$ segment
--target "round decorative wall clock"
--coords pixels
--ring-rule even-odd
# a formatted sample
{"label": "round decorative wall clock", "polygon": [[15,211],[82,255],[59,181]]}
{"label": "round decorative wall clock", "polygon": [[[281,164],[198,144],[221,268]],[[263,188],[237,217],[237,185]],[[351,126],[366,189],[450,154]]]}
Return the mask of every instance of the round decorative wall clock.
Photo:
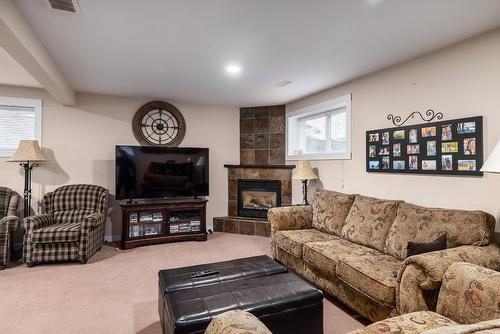
{"label": "round decorative wall clock", "polygon": [[134,134],[139,143],[143,145],[168,146],[176,146],[180,144],[185,136],[186,126],[184,118],[178,109],[171,104],[163,101],[152,101],[140,107],[134,116],[132,124]]}

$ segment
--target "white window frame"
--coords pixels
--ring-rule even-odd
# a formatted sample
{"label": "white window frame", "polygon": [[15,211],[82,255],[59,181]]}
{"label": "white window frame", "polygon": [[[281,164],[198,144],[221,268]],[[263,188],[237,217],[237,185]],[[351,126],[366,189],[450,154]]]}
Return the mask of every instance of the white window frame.
{"label": "white window frame", "polygon": [[[348,160],[352,158],[352,136],[351,113],[351,93],[343,96],[326,101],[297,110],[286,114],[286,160]],[[299,143],[301,137],[299,134],[301,120],[312,119],[326,115],[327,119],[326,134],[326,138],[330,139],[330,130],[331,132],[330,120],[331,116],[340,108],[346,108],[346,152],[342,153],[331,152],[319,153],[298,153],[289,152],[289,148],[292,139],[294,143],[291,147],[304,147],[303,143]],[[327,150],[329,150],[330,140],[327,141]],[[293,138],[289,137],[293,134]]]}
{"label": "white window frame", "polygon": [[[42,100],[40,99],[25,98],[11,97],[0,96],[0,106],[5,106],[33,108],[35,115],[35,128],[34,139],[38,141],[41,147],[42,145]],[[10,154],[2,153],[0,149],[0,158],[7,158],[12,156],[15,151]]]}

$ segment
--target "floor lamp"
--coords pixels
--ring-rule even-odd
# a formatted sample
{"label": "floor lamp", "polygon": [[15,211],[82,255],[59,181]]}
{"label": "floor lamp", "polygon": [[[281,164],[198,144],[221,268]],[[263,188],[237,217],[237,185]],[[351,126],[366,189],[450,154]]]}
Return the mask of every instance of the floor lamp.
{"label": "floor lamp", "polygon": [[44,155],[41,150],[37,140],[21,140],[19,145],[16,151],[12,157],[6,161],[13,162],[19,162],[20,166],[24,168],[25,175],[24,196],[24,217],[28,217],[30,214],[31,192],[31,175],[32,169],[39,166],[39,162],[43,162],[48,161]]}
{"label": "floor lamp", "polygon": [[318,179],[318,176],[314,172],[310,164],[310,160],[301,160],[297,162],[296,167],[292,176],[292,179],[301,180],[302,184],[303,198],[302,205],[309,205],[307,197],[307,193],[308,191],[307,187],[308,180]]}
{"label": "floor lamp", "polygon": [[500,140],[496,145],[493,150],[490,154],[480,170],[480,171],[488,173],[500,173]]}

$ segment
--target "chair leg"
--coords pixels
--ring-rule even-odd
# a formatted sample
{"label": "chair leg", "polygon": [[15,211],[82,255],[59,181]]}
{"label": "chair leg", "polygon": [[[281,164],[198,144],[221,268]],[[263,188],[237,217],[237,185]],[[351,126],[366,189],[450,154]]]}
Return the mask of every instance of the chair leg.
{"label": "chair leg", "polygon": [[6,267],[7,266],[1,265],[0,266],[0,270],[4,270]]}
{"label": "chair leg", "polygon": [[82,264],[82,265],[87,263],[87,259],[80,259],[79,263]]}
{"label": "chair leg", "polygon": [[35,263],[25,263],[28,265],[26,266],[30,268],[35,266]]}

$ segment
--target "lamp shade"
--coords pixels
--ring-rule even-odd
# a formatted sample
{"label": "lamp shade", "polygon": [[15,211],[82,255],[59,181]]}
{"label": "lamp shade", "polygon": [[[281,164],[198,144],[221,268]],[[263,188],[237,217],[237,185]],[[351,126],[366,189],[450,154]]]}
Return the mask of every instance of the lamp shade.
{"label": "lamp shade", "polygon": [[19,145],[16,151],[12,157],[6,161],[13,162],[24,162],[28,161],[35,162],[39,162],[48,161],[44,155],[41,150],[37,140],[21,140]]}
{"label": "lamp shade", "polygon": [[296,167],[292,176],[292,179],[303,180],[307,180],[318,179],[318,177],[314,172],[310,164],[310,160],[300,160],[299,162],[298,160]]}
{"label": "lamp shade", "polygon": [[500,140],[496,145],[493,150],[488,157],[486,161],[483,165],[481,169],[482,172],[495,173],[500,173]]}

